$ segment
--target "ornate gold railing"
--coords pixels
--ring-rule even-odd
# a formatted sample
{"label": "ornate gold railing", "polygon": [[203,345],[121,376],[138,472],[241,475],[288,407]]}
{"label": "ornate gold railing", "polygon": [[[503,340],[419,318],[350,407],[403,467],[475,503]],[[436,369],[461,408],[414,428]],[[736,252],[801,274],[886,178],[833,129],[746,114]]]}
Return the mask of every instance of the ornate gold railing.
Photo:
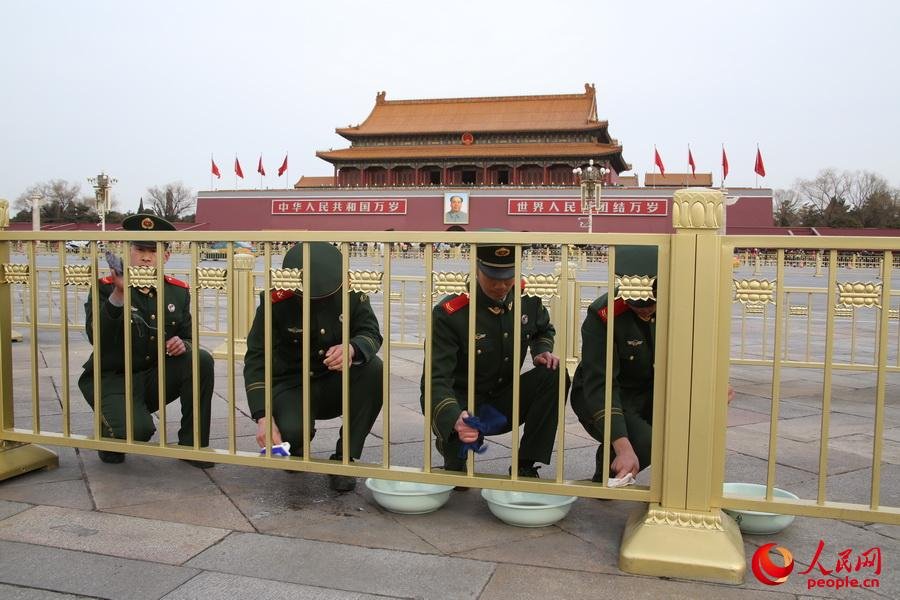
{"label": "ornate gold railing", "polygon": [[[817,277],[807,266],[790,267],[787,250],[820,251],[821,239],[721,237],[721,194],[694,190],[676,194],[673,215],[677,231],[674,235],[375,232],[199,232],[158,234],[180,250],[165,269],[191,284],[194,339],[207,348],[219,343],[220,393],[228,416],[217,423],[224,442],[210,449],[174,447],[164,429],[149,443],[104,438],[98,415],[87,425],[74,419],[73,402],[85,401],[71,384],[91,347],[85,342],[82,307],[95,280],[106,272],[98,245],[146,238],[144,234],[127,232],[79,234],[92,242],[84,253],[46,252],[66,241],[62,234],[0,232],[0,390],[0,467],[11,458],[10,444],[39,443],[283,469],[631,500],[646,504],[625,529],[620,566],[634,572],[737,581],[747,566],[735,524],[718,509],[722,507],[763,510],[822,517],[900,523],[896,499],[885,498],[880,489],[887,408],[897,403],[888,393],[888,376],[900,370],[896,258],[900,253],[898,240],[832,238],[820,261],[821,280],[801,280],[796,277]],[[463,475],[444,472],[433,459],[427,400],[422,422],[422,454],[418,466],[395,465],[391,401],[417,402],[419,394],[408,386],[394,394],[390,376],[394,372],[418,384],[415,364],[430,364],[430,308],[443,294],[474,291],[475,256],[467,247],[480,242],[502,242],[516,246],[516,267],[526,280],[524,293],[540,297],[550,309],[557,333],[557,351],[574,367],[580,355],[579,330],[586,306],[613,282],[635,299],[648,291],[648,281],[615,275],[615,247],[625,244],[647,244],[659,247],[658,299],[652,468],[636,487],[615,489],[587,480],[591,473],[576,473],[566,459],[567,400],[558,393],[559,427],[552,476],[537,481],[485,471],[476,460]],[[261,290],[305,289],[302,271],[280,269],[280,254],[286,241],[335,241],[344,253],[343,288],[369,294],[386,339],[381,354],[385,365],[382,446],[376,458],[356,463],[327,461],[312,453],[286,459],[263,456],[237,436],[238,422],[248,417],[240,382],[242,347]],[[728,437],[726,395],[729,377],[741,369],[767,369],[769,397],[757,409],[769,419],[766,452],[766,497],[759,499],[722,496]],[[828,487],[832,410],[837,397],[836,373],[856,370],[872,377],[866,419],[872,443],[870,494],[867,503],[834,502]],[[820,370],[822,393],[805,391],[820,403],[815,497],[795,502],[773,498],[778,450],[784,439],[780,409],[787,403],[785,369]],[[201,245],[220,240],[253,242],[257,256],[239,256],[228,246],[223,262],[212,265],[201,259]],[[733,257],[746,247],[765,248],[776,257],[766,273],[754,274],[752,265],[735,265]],[[162,261],[155,267],[128,270],[129,285],[151,287],[161,285]],[[840,257],[863,251],[878,257],[878,268],[854,265],[850,276]],[[678,553],[666,552],[659,536],[683,540]],[[50,420],[43,407],[57,402],[62,413]],[[603,263],[585,259],[592,248],[602,248]],[[398,248],[403,243],[421,244],[417,256]],[[22,343],[12,343],[13,327],[21,328]],[[461,251],[438,249],[437,237]],[[514,441],[510,459],[516,461],[517,445]],[[348,380],[342,383],[346,403]]]}

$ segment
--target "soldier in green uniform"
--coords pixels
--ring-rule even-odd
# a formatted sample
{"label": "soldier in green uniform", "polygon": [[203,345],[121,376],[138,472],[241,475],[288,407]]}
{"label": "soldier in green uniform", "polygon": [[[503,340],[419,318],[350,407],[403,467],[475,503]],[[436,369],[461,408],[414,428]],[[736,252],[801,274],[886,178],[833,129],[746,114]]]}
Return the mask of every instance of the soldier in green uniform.
{"label": "soldier in green uniform", "polygon": [[[616,299],[613,306],[614,320],[611,426],[610,477],[622,478],[629,474],[635,475],[650,464],[654,374],[657,250],[655,246],[619,246],[616,252],[616,272],[621,275],[644,275],[653,278],[654,297],[646,300],[630,300]],[[582,345],[581,361],[574,375],[571,400],[573,409],[589,434],[602,444],[597,450],[596,469],[592,481],[601,482],[601,468],[605,405],[607,325],[609,321],[607,298],[606,293],[591,304],[581,327]]]}
{"label": "soldier in green uniform", "polygon": [[[310,409],[312,419],[331,419],[342,415],[342,335],[341,252],[326,242],[310,242],[311,291],[310,306]],[[304,379],[301,371],[303,340],[301,291],[271,291],[272,311],[272,443],[290,442],[293,455],[302,453],[302,399]],[[378,322],[365,293],[349,292],[350,313],[349,334],[350,395],[349,442],[351,458],[360,458],[364,442],[382,407],[382,362],[376,355],[382,343]],[[266,443],[265,387],[264,304],[267,300],[263,292],[247,341],[244,372],[245,385],[251,415],[258,425],[256,438],[261,448]],[[303,268],[303,243],[298,243],[286,252],[282,268]],[[335,491],[345,492],[355,489],[356,481],[353,477],[329,475],[329,483]],[[331,459],[342,460],[343,427]],[[315,436],[315,428],[311,427],[311,435]]]}
{"label": "soldier in green uniform", "polygon": [[[200,447],[206,447],[209,441],[210,409],[214,383],[214,364],[210,353],[193,345],[188,283],[167,275],[164,284],[164,314],[157,315],[157,290],[153,288],[136,288],[131,295],[131,344],[130,353],[132,362],[133,436],[136,441],[149,441],[155,431],[152,413],[158,410],[159,403],[157,349],[159,336],[164,340],[166,353],[164,398],[167,404],[180,397],[182,416],[177,440],[181,446],[194,445],[192,351],[199,354],[199,373]],[[113,270],[110,275],[100,279],[98,287],[101,353],[101,391],[102,421],[105,436],[122,439],[126,437],[125,376],[123,312],[124,295],[122,274]],[[122,223],[123,229],[131,231],[171,231],[175,229],[171,223],[155,215],[140,214],[127,217]],[[156,266],[157,243],[140,241],[129,243],[130,266]],[[79,386],[88,403],[94,407],[94,364],[93,355],[84,364]],[[89,339],[93,342],[93,304],[90,294],[85,304],[86,330]],[[126,456],[119,452],[99,451],[100,460],[109,463],[122,463]],[[211,468],[214,462],[187,460],[189,464],[201,468]],[[164,331],[159,333],[160,322]]]}
{"label": "soldier in green uniform", "polygon": [[[475,335],[475,416],[487,404],[507,418],[501,433],[511,431],[513,399],[513,377],[518,375],[529,348],[535,368],[520,376],[520,425],[524,423],[517,468],[519,476],[538,477],[536,462],[549,464],[557,430],[558,406],[559,358],[553,354],[555,330],[540,298],[523,296],[521,302],[521,323],[513,323],[514,293],[514,247],[510,245],[480,245],[477,249],[478,266]],[[453,295],[443,298],[433,309],[431,378],[432,399],[431,426],[436,436],[436,447],[443,456],[445,470],[465,471],[464,444],[476,444],[483,439],[481,431],[466,422],[470,416],[467,409],[469,302],[468,294]],[[521,330],[520,364],[513,365],[514,329],[517,325]],[[424,378],[423,372],[420,401],[424,411]]]}

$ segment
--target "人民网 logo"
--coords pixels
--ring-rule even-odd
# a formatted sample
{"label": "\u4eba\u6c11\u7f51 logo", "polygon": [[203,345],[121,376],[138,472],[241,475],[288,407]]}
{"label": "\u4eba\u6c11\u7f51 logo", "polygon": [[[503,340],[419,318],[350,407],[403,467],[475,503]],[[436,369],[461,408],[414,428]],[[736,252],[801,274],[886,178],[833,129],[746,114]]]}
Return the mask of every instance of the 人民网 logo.
{"label": "\u4eba\u6c11\u7f51 logo", "polygon": [[[769,543],[760,547],[754,554],[751,560],[751,567],[754,574],[759,581],[767,585],[773,586],[783,584],[794,569],[794,561],[792,553],[786,548],[778,546],[774,543]],[[783,566],[779,566],[773,562],[769,552],[773,549],[782,556],[783,562]]]}

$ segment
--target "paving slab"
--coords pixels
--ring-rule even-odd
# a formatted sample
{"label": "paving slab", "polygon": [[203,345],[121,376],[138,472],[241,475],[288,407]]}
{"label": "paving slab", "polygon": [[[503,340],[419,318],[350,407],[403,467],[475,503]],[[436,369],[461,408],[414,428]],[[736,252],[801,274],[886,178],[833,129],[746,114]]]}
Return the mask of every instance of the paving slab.
{"label": "paving slab", "polygon": [[[778,423],[778,436],[801,442],[819,441],[822,437],[822,430],[821,415],[811,415],[803,417],[781,419]],[[853,434],[867,433],[871,434],[873,430],[873,420],[852,415],[831,413],[828,433],[830,439]],[[769,435],[769,421],[742,426],[744,430],[760,432]]]}
{"label": "paving slab", "polygon": [[384,597],[355,592],[348,592],[262,579],[220,573],[204,572],[165,596],[160,600],[195,600],[199,598],[241,600],[373,600],[384,599]]}
{"label": "paving slab", "polygon": [[198,496],[181,497],[149,503],[107,508],[104,512],[164,521],[239,531],[255,531],[254,527],[229,498],[217,489],[213,492]]}
{"label": "paving slab", "polygon": [[[768,460],[730,451],[726,453],[725,482],[735,482],[765,484],[767,479]],[[776,463],[775,486],[790,490],[792,486],[799,482],[808,481],[815,476],[809,472]]]}
{"label": "paving slab", "polygon": [[479,600],[545,600],[549,598],[564,598],[568,600],[595,600],[599,598],[627,598],[631,600],[657,600],[662,597],[668,600],[719,600],[724,597],[731,599],[764,600],[794,600],[792,595],[777,592],[748,590],[710,583],[684,582],[658,578],[627,576],[513,565],[498,565],[494,574]]}
{"label": "paving slab", "polygon": [[[19,477],[0,484],[0,499],[9,501],[26,502],[32,504],[42,504],[77,509],[92,510],[95,506],[86,482],[82,479],[31,484],[25,483],[19,483]],[[23,475],[22,478],[30,475]]]}
{"label": "paving slab", "polygon": [[101,509],[146,504],[155,502],[213,494],[217,492],[215,486],[206,472],[174,459],[134,454],[129,454],[123,464],[108,464],[100,461],[95,451],[85,451],[83,458],[85,472],[96,506]]}
{"label": "paving slab", "polygon": [[189,561],[188,566],[234,574],[341,590],[404,597],[427,598],[477,598],[495,568],[492,563],[449,557],[439,557],[399,551],[359,548],[314,541],[290,539],[254,534],[234,534],[219,544]]}
{"label": "paving slab", "polygon": [[[873,456],[873,437],[871,433],[867,434],[848,435],[834,439],[830,442],[830,447],[842,451],[859,455],[871,461]],[[882,453],[881,458],[883,463],[900,464],[900,442],[896,442],[891,440],[882,440]]]}
{"label": "paving slab", "polygon": [[468,551],[479,548],[518,543],[530,538],[543,537],[558,530],[553,527],[532,529],[514,527],[504,524],[491,514],[486,503],[481,497],[479,489],[473,488],[463,492],[453,491],[447,504],[438,511],[424,515],[397,515],[395,520],[445,554],[461,555]]}
{"label": "paving slab", "polygon": [[[356,492],[338,495],[326,501],[309,504],[301,508],[290,508],[278,507],[268,515],[252,519],[254,526],[262,533],[336,543],[342,543],[361,547],[400,550],[428,554],[438,554],[438,549],[414,533],[404,525],[402,517],[383,510],[375,503],[363,482],[359,482]],[[427,515],[417,515],[423,519]]]}
{"label": "paving slab", "polygon": [[[814,473],[818,473],[819,455],[819,441],[813,441],[804,443],[779,437],[777,441],[777,463]],[[747,428],[752,426],[739,426],[728,429],[726,436],[726,449],[763,459],[768,459],[768,434]],[[831,475],[868,467],[871,463],[858,455],[833,449],[829,449],[827,471]]]}
{"label": "paving slab", "polygon": [[121,558],[22,543],[0,541],[0,583],[112,600],[157,600],[199,573],[196,569]]}
{"label": "paving slab", "polygon": [[180,564],[226,536],[229,532],[223,529],[194,526],[87,511],[45,506],[37,506],[0,521],[0,539],[37,544],[51,544],[55,547],[146,561],[170,564]]}
{"label": "paving slab", "polygon": [[13,502],[2,500],[0,500],[0,520],[4,519],[10,516],[26,510],[32,506],[26,503]]}
{"label": "paving slab", "polygon": [[7,600],[79,600],[92,598],[87,596],[59,593],[46,590],[0,584],[0,598]]}
{"label": "paving slab", "polygon": [[[826,497],[830,501],[858,503],[868,505],[870,501],[871,483],[872,473],[871,469],[861,469],[856,471],[830,476],[826,483]],[[881,469],[880,492],[881,502],[889,506],[896,506],[900,497],[900,466],[894,465],[886,465]],[[814,478],[804,482],[798,483],[792,491],[801,497],[813,499],[817,497],[818,479]]]}

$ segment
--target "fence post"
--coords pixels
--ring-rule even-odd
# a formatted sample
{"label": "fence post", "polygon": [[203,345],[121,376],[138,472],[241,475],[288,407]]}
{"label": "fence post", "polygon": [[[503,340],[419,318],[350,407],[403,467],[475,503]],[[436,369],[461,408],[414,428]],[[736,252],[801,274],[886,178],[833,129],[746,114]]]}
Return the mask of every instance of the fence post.
{"label": "fence post", "polygon": [[[56,454],[45,448],[35,445],[3,440],[3,431],[13,428],[13,393],[11,319],[11,289],[5,275],[5,266],[10,260],[10,241],[0,241],[0,317],[0,383],[0,481],[34,470],[46,467],[53,468],[58,467],[58,458]],[[0,198],[0,232],[8,227],[8,202]]]}
{"label": "fence post", "polygon": [[664,420],[653,425],[664,427],[661,464],[654,464],[653,469],[662,469],[660,500],[631,514],[623,534],[619,563],[620,569],[631,573],[742,583],[747,567],[739,526],[716,506],[721,498],[724,462],[730,311],[730,298],[721,291],[730,269],[717,229],[724,223],[724,195],[718,190],[694,188],[676,191],[673,202],[674,234],[671,238],[668,332]]}
{"label": "fence post", "polygon": [[[234,354],[235,359],[242,360],[246,352],[246,343],[256,306],[254,291],[253,269],[255,264],[255,256],[250,254],[233,254],[234,267],[233,290],[234,306],[233,304],[234,318],[233,324]],[[213,357],[225,359],[229,357],[227,341],[213,351]]]}
{"label": "fence post", "polygon": [[[558,286],[560,290],[565,286],[568,301],[564,306],[560,301],[562,292],[550,299],[550,313],[553,318],[553,322],[563,324],[580,324],[583,317],[580,313],[581,309],[581,300],[575,296],[575,287],[577,267],[573,260],[568,260],[567,279],[558,281]],[[566,343],[565,351],[562,357],[571,376],[573,374],[578,362],[576,355],[576,329],[572,326],[565,335]],[[562,269],[562,261],[554,265],[553,274],[561,277]],[[558,354],[562,349],[557,349]],[[569,314],[563,314],[564,310]]]}

